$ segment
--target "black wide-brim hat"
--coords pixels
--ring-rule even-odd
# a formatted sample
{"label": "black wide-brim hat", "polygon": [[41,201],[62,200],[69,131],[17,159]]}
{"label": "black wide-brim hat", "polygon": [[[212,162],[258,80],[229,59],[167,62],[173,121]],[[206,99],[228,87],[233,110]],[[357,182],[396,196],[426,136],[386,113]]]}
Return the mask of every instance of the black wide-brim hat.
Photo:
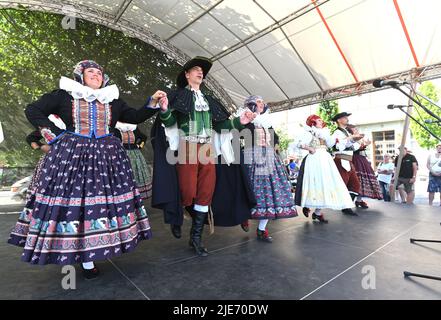
{"label": "black wide-brim hat", "polygon": [[352,113],[342,112],[337,114],[332,118],[332,121],[336,122],[339,119],[345,117],[349,117],[351,114]]}
{"label": "black wide-brim hat", "polygon": [[180,88],[184,88],[187,86],[188,82],[185,76],[185,72],[196,66],[201,67],[203,71],[203,74],[204,80],[212,66],[212,61],[208,58],[200,56],[198,56],[194,58],[185,63],[183,67],[181,72],[178,74],[176,82],[178,87]]}

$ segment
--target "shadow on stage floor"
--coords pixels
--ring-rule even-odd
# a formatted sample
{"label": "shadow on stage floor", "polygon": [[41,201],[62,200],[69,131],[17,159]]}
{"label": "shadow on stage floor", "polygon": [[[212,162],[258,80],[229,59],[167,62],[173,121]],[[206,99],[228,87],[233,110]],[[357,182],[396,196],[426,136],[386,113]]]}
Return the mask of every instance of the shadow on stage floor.
{"label": "shadow on stage floor", "polygon": [[211,254],[205,258],[196,257],[188,246],[188,233],[190,221],[186,221],[183,238],[179,240],[172,237],[167,225],[163,224],[161,211],[149,210],[154,238],[141,243],[135,252],[110,260],[97,263],[103,275],[94,281],[84,281],[77,266],[77,286],[75,290],[63,290],[61,284],[63,276],[60,266],[32,266],[20,261],[21,249],[7,244],[8,233],[19,215],[0,215],[0,278],[0,299],[441,299],[441,282],[422,279],[403,279],[403,270],[441,276],[441,244],[410,244],[408,237],[441,239],[441,207],[415,206],[370,201],[371,208],[367,210],[358,209],[359,217],[344,216],[339,212],[328,211],[329,224],[323,225],[313,222],[302,215],[292,219],[269,222],[269,228],[275,241],[271,244],[259,242],[255,239],[256,222],[252,223],[250,232],[245,234],[240,227],[228,228],[216,228],[214,235],[204,234],[205,243]]}

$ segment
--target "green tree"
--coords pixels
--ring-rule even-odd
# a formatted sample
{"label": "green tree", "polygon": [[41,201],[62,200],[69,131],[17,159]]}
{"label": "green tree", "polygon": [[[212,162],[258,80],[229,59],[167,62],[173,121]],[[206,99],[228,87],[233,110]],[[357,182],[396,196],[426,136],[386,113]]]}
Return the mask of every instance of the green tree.
{"label": "green tree", "polygon": [[[410,124],[411,133],[418,143],[422,147],[429,149],[435,147],[439,141],[430,135],[426,130],[422,128],[419,124],[412,120]],[[414,110],[412,116],[415,118],[421,123],[425,124],[429,130],[439,137],[441,137],[441,125],[436,123],[428,124],[430,123],[424,123],[425,120],[431,120],[435,119],[427,113],[420,107],[414,104]],[[418,91],[433,101],[437,103],[439,100],[439,90],[432,82],[428,81],[429,82],[425,82],[420,86]],[[440,117],[441,117],[441,112],[440,108],[432,105],[427,101],[423,99],[420,99],[420,102],[428,109]]]}
{"label": "green tree", "polygon": [[284,151],[287,150],[289,145],[292,141],[292,139],[290,139],[288,133],[284,130],[280,129],[276,129],[275,131],[279,138],[279,147],[280,151]]}
{"label": "green tree", "polygon": [[336,123],[332,121],[332,117],[338,113],[339,113],[338,101],[334,100],[325,100],[321,102],[320,103],[317,112],[318,114],[324,121],[327,125],[331,132],[332,132],[337,128]]}

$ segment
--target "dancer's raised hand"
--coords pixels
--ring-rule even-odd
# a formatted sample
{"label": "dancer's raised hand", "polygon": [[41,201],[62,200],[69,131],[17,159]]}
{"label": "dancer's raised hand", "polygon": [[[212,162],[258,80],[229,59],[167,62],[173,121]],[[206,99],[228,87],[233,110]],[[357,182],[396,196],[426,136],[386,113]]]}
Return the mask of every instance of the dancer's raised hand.
{"label": "dancer's raised hand", "polygon": [[256,118],[257,114],[252,112],[248,110],[246,110],[240,117],[240,123],[243,125],[245,125],[251,122]]}
{"label": "dancer's raised hand", "polygon": [[152,95],[152,99],[153,99],[155,103],[157,102],[162,98],[167,96],[166,92],[159,90],[158,90]]}

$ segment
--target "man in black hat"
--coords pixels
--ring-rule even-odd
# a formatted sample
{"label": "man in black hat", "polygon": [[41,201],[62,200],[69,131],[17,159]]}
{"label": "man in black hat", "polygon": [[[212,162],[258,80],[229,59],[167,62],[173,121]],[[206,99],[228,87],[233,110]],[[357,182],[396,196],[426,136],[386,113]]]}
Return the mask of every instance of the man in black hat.
{"label": "man in black hat", "polygon": [[[202,57],[196,57],[186,63],[177,78],[178,89],[168,93],[167,98],[161,101],[161,111],[152,130],[153,146],[155,151],[153,183],[153,193],[152,206],[162,208],[165,214],[165,222],[171,225],[171,231],[176,238],[180,238],[183,219],[182,206],[192,215],[192,226],[190,236],[190,244],[199,256],[206,256],[208,252],[202,245],[201,240],[204,225],[207,219],[209,208],[212,204],[215,190],[237,189],[231,199],[230,203],[221,203],[223,213],[221,219],[230,221],[221,221],[223,226],[238,225],[249,217],[249,212],[243,211],[253,204],[254,195],[247,197],[242,195],[247,194],[247,187],[243,185],[240,166],[224,168],[229,173],[223,173],[217,179],[217,172],[226,166],[215,166],[215,156],[212,143],[214,134],[213,129],[217,132],[234,129],[241,130],[254,119],[255,114],[248,112],[239,117],[230,119],[230,115],[226,109],[219,101],[207,94],[201,92],[201,86],[213,63],[209,59]],[[164,157],[164,150],[167,146],[171,150],[177,150],[177,164],[171,164]],[[225,187],[218,184],[226,175],[230,176],[235,185]],[[224,212],[240,212],[230,219],[226,219]],[[168,146],[164,142],[164,133],[167,137]],[[228,204],[237,207],[225,209]],[[167,188],[167,192],[154,191]],[[173,193],[176,189],[180,191],[174,197]],[[222,202],[228,201],[228,194]],[[216,216],[215,207],[212,212]],[[158,124],[158,118],[162,124]]]}
{"label": "man in black hat", "polygon": [[[342,178],[346,185],[353,200],[360,193],[360,183],[353,164],[352,161],[353,152],[360,148],[360,144],[357,142],[365,136],[362,134],[351,135],[346,128],[348,124],[351,113],[342,112],[335,115],[332,120],[337,123],[337,128],[333,134],[333,138],[336,138],[336,143],[333,149],[334,153],[334,161]],[[351,215],[357,215],[350,207],[342,210],[343,213]]]}

